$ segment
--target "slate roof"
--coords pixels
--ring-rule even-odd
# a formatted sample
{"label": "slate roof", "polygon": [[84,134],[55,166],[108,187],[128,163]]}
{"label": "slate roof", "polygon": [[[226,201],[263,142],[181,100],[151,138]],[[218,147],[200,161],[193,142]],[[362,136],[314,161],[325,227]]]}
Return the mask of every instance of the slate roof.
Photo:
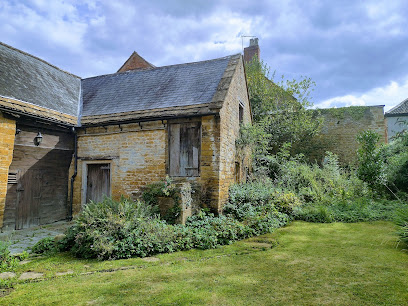
{"label": "slate roof", "polygon": [[16,99],[59,112],[74,116],[78,116],[78,106],[80,94],[80,78],[64,71],[38,58],[9,46],[0,42],[0,96]]}
{"label": "slate roof", "polygon": [[241,54],[224,57],[212,60],[138,70],[133,70],[83,79],[62,70],[36,57],[16,49],[0,42],[0,109],[18,114],[33,116],[54,122],[72,125],[81,124],[94,124],[122,121],[166,117],[170,118],[187,115],[203,115],[212,113],[221,107],[230,84],[236,65],[240,62]]}
{"label": "slate roof", "polygon": [[83,105],[82,116],[90,116],[138,111],[183,106],[197,105],[211,102],[230,60],[234,56],[229,56],[222,58],[199,62],[168,66],[160,67],[147,70],[138,70],[125,72],[82,79]]}
{"label": "slate roof", "polygon": [[385,113],[385,116],[393,116],[404,115],[408,115],[408,98],[407,98],[399,104]]}

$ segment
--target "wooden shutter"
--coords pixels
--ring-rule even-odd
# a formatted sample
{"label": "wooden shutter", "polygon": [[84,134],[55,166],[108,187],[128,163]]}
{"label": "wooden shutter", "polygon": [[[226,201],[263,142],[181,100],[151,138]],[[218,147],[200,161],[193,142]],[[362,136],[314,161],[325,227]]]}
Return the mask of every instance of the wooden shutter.
{"label": "wooden shutter", "polygon": [[172,176],[176,176],[191,177],[199,175],[199,165],[201,141],[201,137],[200,122],[193,122],[191,123],[187,123],[173,124],[169,125],[169,164],[170,162],[169,173]]}

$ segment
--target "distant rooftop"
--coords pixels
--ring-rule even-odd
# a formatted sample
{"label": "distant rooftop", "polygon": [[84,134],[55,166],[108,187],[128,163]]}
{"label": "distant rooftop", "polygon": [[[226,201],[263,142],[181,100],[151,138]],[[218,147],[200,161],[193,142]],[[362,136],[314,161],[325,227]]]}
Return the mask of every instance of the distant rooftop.
{"label": "distant rooftop", "polygon": [[408,115],[408,98],[407,98],[396,106],[385,113],[385,116],[393,116],[404,115]]}

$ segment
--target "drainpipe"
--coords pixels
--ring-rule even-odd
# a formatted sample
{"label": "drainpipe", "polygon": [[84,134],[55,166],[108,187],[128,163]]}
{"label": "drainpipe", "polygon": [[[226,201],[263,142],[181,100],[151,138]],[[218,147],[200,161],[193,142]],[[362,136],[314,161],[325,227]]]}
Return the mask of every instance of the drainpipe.
{"label": "drainpipe", "polygon": [[71,178],[70,201],[69,211],[69,215],[68,220],[71,221],[73,217],[73,204],[74,186],[74,182],[77,175],[77,159],[78,161],[77,154],[77,133],[74,126],[73,128],[72,126],[72,131],[74,134],[74,151],[73,155],[74,161],[74,173]]}

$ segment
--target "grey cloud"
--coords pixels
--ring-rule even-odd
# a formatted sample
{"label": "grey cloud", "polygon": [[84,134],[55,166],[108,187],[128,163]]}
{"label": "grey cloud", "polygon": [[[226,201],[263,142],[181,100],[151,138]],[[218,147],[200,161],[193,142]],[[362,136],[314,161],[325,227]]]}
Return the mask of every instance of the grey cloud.
{"label": "grey cloud", "polygon": [[[284,74],[290,78],[297,78],[301,75],[310,76],[318,84],[314,94],[316,102],[336,96],[350,94],[360,94],[374,87],[384,86],[392,80],[397,81],[407,78],[406,68],[408,63],[407,23],[408,5],[403,1],[382,2],[334,1],[234,1],[230,0],[220,1],[152,1],[143,0],[139,1],[73,1],[76,10],[63,18],[74,18],[88,25],[81,39],[81,50],[62,49],[44,33],[8,22],[0,31],[2,39],[16,47],[41,57],[64,69],[84,77],[99,74],[115,72],[134,50],[157,66],[197,60],[197,55],[202,60],[240,52],[240,43],[236,50],[226,48],[227,38],[239,40],[239,34],[254,35],[260,37],[261,57],[279,74]],[[216,33],[224,33],[228,20],[211,23],[207,21],[229,12],[245,21],[252,21],[252,28],[236,25],[236,31],[218,37]],[[373,15],[368,5],[386,5]],[[9,2],[8,6],[15,7],[13,13],[18,14],[17,3]],[[38,16],[47,16],[47,12],[41,11]]]}

